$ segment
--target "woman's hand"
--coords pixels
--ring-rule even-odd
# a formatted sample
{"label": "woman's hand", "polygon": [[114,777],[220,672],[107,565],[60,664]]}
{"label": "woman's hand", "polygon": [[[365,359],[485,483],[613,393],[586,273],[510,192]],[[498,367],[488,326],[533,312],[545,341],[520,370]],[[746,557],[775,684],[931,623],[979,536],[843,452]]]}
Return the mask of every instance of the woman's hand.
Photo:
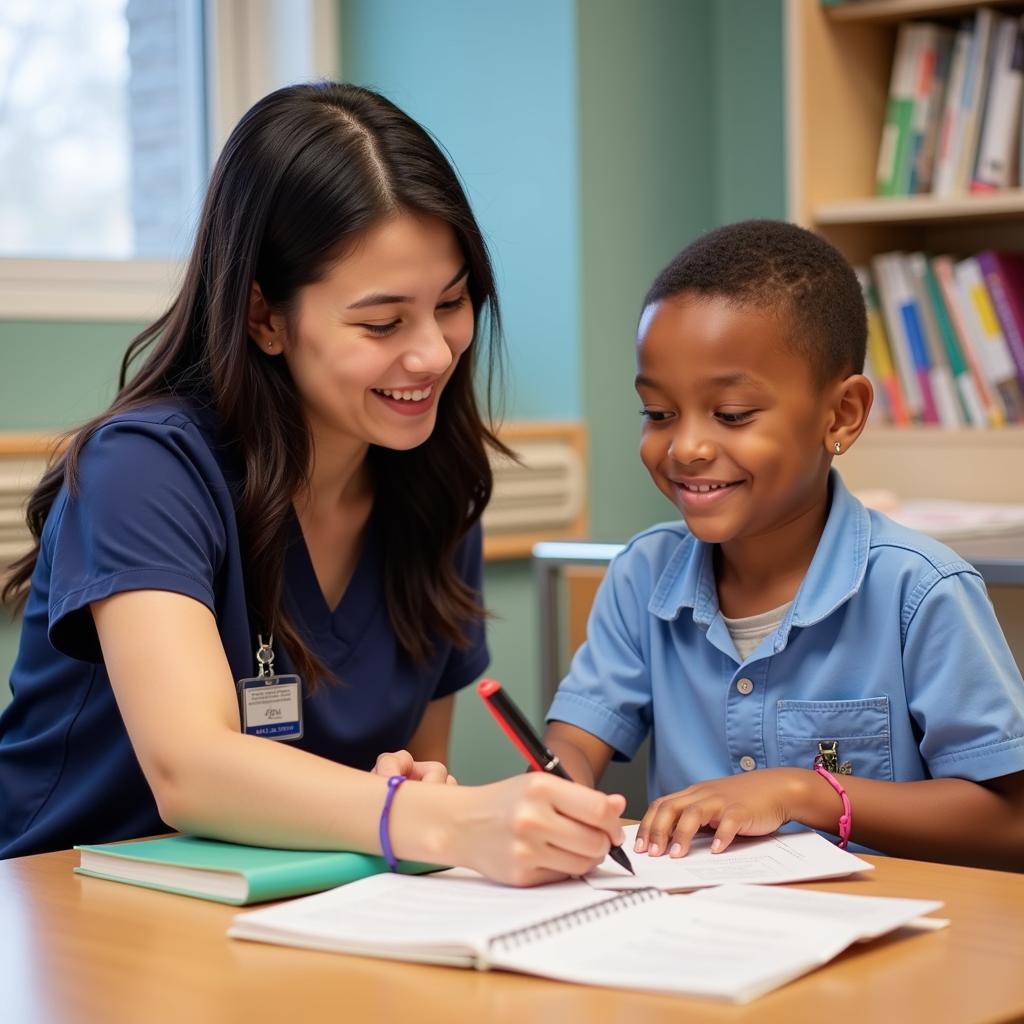
{"label": "woman's hand", "polygon": [[381,775],[386,778],[396,775],[403,775],[408,779],[422,782],[453,785],[457,784],[456,778],[449,773],[445,765],[438,761],[416,761],[408,750],[401,750],[394,752],[386,752],[379,755],[371,774]]}
{"label": "woman's hand", "polygon": [[455,823],[455,863],[467,864],[495,881],[525,887],[584,874],[603,860],[612,843],[621,844],[624,837],[619,820],[626,805],[622,795],[609,795],[538,771],[489,785],[460,789],[461,807]]}
{"label": "woman's hand", "polygon": [[697,831],[703,829],[714,830],[715,836],[711,848],[713,853],[725,851],[737,835],[758,836],[771,833],[790,820],[799,820],[799,806],[802,802],[809,773],[800,769],[776,768],[740,774],[700,783],[679,792],[656,799],[649,807],[638,829],[635,851],[657,856],[668,852],[671,857],[685,856]]}

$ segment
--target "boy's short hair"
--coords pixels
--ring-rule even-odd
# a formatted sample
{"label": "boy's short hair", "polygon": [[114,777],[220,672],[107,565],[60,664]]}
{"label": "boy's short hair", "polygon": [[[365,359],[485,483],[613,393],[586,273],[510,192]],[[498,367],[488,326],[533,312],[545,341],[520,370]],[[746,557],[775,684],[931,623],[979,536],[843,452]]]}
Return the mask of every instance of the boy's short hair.
{"label": "boy's short hair", "polygon": [[867,321],[862,291],[853,269],[836,249],[818,235],[785,221],[749,220],[714,229],[687,246],[662,270],[646,295],[644,306],[685,293],[728,299],[739,305],[757,306],[788,316],[793,327],[792,348],[806,359],[815,382],[821,386],[841,376],[863,372],[867,334]]}

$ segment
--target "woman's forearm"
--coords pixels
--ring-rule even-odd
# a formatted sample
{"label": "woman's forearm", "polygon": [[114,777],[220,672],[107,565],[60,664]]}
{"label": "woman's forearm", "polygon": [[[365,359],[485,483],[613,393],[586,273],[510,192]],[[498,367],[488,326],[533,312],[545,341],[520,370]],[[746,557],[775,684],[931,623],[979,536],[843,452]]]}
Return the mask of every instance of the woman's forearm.
{"label": "woman's forearm", "polygon": [[[386,779],[329,761],[280,743],[225,730],[196,745],[188,757],[181,757],[157,779],[151,779],[161,816],[169,824],[187,833],[254,845],[313,850],[341,849],[380,853],[377,826],[384,800]],[[429,846],[429,836],[422,845]]]}

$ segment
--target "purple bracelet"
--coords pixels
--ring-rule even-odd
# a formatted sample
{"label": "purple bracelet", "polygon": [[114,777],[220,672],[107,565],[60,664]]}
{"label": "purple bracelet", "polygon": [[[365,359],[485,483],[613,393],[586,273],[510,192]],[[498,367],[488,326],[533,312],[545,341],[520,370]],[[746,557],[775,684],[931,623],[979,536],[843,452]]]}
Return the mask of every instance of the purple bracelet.
{"label": "purple bracelet", "polygon": [[389,819],[391,806],[397,789],[407,778],[403,775],[392,775],[387,781],[387,790],[380,818],[379,831],[380,846],[390,871],[395,873],[398,869],[398,862],[392,849],[389,837]]}

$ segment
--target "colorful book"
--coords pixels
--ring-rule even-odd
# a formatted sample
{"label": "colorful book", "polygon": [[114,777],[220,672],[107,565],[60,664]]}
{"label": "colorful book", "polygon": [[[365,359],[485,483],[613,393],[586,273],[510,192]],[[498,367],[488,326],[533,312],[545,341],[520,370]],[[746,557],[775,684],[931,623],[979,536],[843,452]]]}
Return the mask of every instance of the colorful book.
{"label": "colorful book", "polygon": [[989,412],[979,390],[974,376],[966,359],[931,260],[925,259],[923,267],[925,286],[934,315],[936,326],[959,397],[964,416],[965,422],[979,429],[987,427],[990,421]]}
{"label": "colorful book", "polygon": [[986,192],[1016,184],[1018,180],[1017,154],[1021,117],[1021,102],[1024,95],[1024,39],[1020,20],[1015,16],[1000,15],[997,19],[993,49],[991,81],[979,146],[977,167],[972,185],[972,191]]}
{"label": "colorful book", "polygon": [[876,193],[881,196],[905,195],[910,174],[913,123],[919,60],[925,41],[921,25],[905,21],[899,27],[876,171]]}
{"label": "colorful book", "polygon": [[894,294],[898,307],[918,383],[921,396],[921,419],[924,424],[941,424],[941,420],[931,380],[932,365],[929,347],[924,334],[924,328],[911,277],[903,253],[892,253],[890,264]]}
{"label": "colorful book", "polygon": [[989,427],[1000,427],[1006,424],[1006,414],[1001,398],[990,384],[974,342],[973,331],[968,327],[967,304],[956,281],[954,261],[952,257],[945,255],[932,258],[931,266],[940,287],[947,312],[956,332],[958,342],[965,361],[970,370],[978,394],[987,414]]}
{"label": "colorful book", "polygon": [[876,290],[868,269],[855,268],[864,296],[867,317],[868,333],[867,348],[874,379],[873,384],[877,384],[890,422],[897,426],[909,426],[910,418],[900,384],[898,373],[894,365]]}
{"label": "colorful book", "polygon": [[949,74],[940,122],[937,152],[931,188],[933,193],[939,195],[952,195],[955,190],[955,171],[957,163],[957,144],[961,131],[961,97],[963,92],[965,75],[973,42],[973,22],[966,18],[961,23],[956,33],[950,65]]}
{"label": "colorful book", "polygon": [[897,276],[893,268],[894,253],[881,253],[871,258],[871,270],[878,294],[880,306],[893,360],[896,367],[907,411],[912,422],[920,422],[923,417],[923,403],[920,383],[916,372],[900,304]]}
{"label": "colorful book", "polygon": [[964,298],[965,320],[983,369],[992,388],[1001,398],[1008,422],[1019,422],[1024,416],[1024,403],[1015,365],[991,300],[978,259],[973,256],[955,263],[954,270],[957,286]]}
{"label": "colorful book", "polygon": [[926,259],[923,253],[909,253],[904,258],[904,270],[912,290],[921,330],[929,360],[929,378],[939,420],[942,426],[948,429],[954,429],[964,426],[967,420],[955,386],[951,366],[946,355],[926,282]]}
{"label": "colorful book", "polygon": [[997,19],[995,12],[988,8],[981,8],[976,12],[973,39],[961,99],[961,112],[960,131],[957,142],[956,165],[954,191],[960,193],[969,191],[977,161],[980,133],[991,76],[991,55]]}
{"label": "colorful book", "polygon": [[987,250],[978,254],[977,258],[1007,345],[1016,367],[1018,382],[1024,388],[1024,254]]}
{"label": "colorful book", "polygon": [[[81,858],[75,873],[235,905],[242,905],[321,891],[389,870],[382,857],[353,852],[309,851],[254,847],[179,835],[159,839],[78,846]],[[400,871],[412,874],[438,870],[433,866],[403,861]]]}
{"label": "colorful book", "polygon": [[922,39],[915,84],[915,96],[911,135],[911,149],[906,186],[906,194],[929,193],[933,176],[939,126],[955,34],[950,28],[930,23],[921,25]]}

